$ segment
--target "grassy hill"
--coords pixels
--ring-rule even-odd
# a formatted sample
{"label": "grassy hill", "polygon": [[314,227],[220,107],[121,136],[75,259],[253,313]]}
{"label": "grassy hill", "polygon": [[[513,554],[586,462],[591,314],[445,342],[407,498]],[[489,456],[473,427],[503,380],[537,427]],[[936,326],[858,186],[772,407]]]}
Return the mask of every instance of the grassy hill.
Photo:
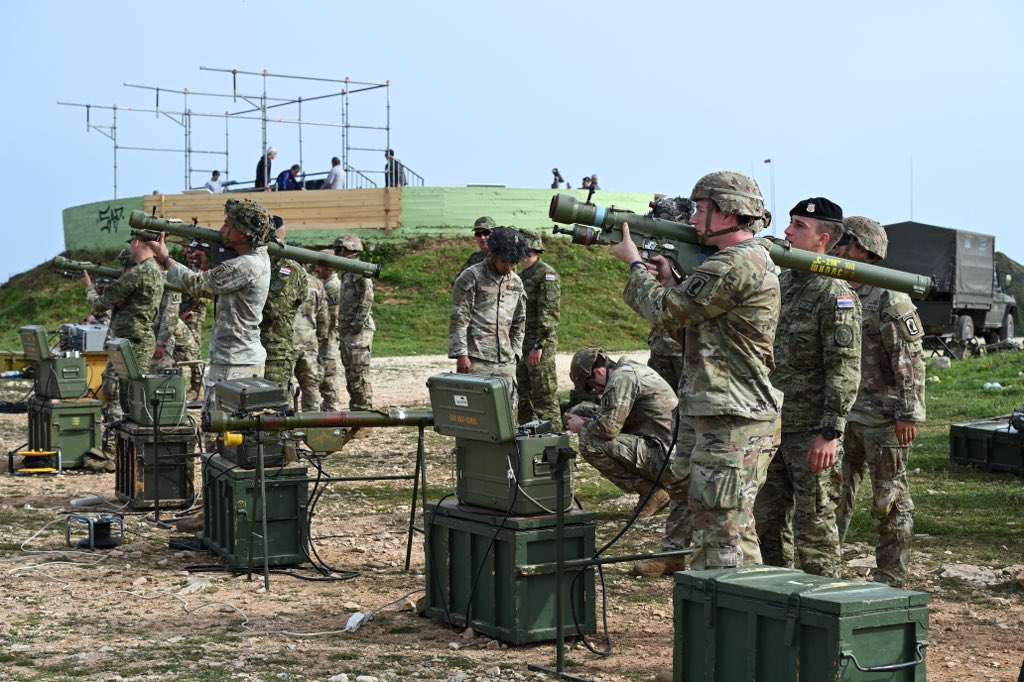
{"label": "grassy hill", "polygon": [[[469,241],[424,240],[400,245],[382,245],[370,257],[384,266],[381,279],[375,282],[374,315],[378,330],[374,342],[375,356],[438,354],[446,352],[450,303],[450,285],[461,265],[474,249]],[[646,348],[647,326],[623,303],[621,295],[627,276],[627,269],[604,249],[568,245],[567,241],[551,239],[544,258],[558,270],[562,279],[562,320],[559,333],[561,350],[577,349],[585,345],[598,345],[617,350]],[[7,321],[0,333],[0,349],[21,350],[18,326],[39,323],[54,331],[63,323],[81,322],[89,312],[79,279],[64,279],[47,263],[15,276],[0,288],[0,319]],[[113,253],[69,253],[68,257],[116,267]]]}

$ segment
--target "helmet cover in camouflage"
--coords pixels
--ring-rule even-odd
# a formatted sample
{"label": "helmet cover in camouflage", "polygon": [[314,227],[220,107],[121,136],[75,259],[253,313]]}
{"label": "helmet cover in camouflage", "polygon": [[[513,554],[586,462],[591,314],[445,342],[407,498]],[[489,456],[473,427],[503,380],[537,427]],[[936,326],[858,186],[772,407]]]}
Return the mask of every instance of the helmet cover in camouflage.
{"label": "helmet cover in camouflage", "polygon": [[244,234],[254,243],[263,243],[268,239],[274,228],[273,223],[266,209],[260,204],[247,198],[240,199],[229,199],[225,205],[225,215],[233,219],[235,228]]}
{"label": "helmet cover in camouflage", "polygon": [[356,236],[347,234],[337,237],[334,243],[334,251],[348,250],[356,253],[364,251],[362,241]]}
{"label": "helmet cover in camouflage", "polygon": [[883,227],[877,222],[868,218],[859,216],[850,216],[843,221],[844,232],[858,241],[861,246],[869,251],[880,259],[884,259],[887,254],[887,246],[888,242],[887,235]]}
{"label": "helmet cover in camouflage", "polygon": [[482,216],[476,220],[474,224],[472,229],[476,230],[479,229],[483,229],[492,230],[496,228],[496,223],[491,217],[487,216]]}
{"label": "helmet cover in camouflage", "polygon": [[527,240],[528,248],[532,251],[543,252],[544,250],[543,241],[539,233],[523,229],[521,232]]}
{"label": "helmet cover in camouflage", "polygon": [[670,198],[662,194],[655,194],[655,201],[651,203],[652,212],[651,217],[683,223],[688,223],[694,212],[694,206],[693,201],[685,197],[680,197]]}
{"label": "helmet cover in camouflage", "polygon": [[515,264],[526,258],[529,250],[526,237],[517,228],[500,226],[491,231],[487,241],[489,253],[507,263]]}
{"label": "helmet cover in camouflage", "polygon": [[124,249],[118,254],[117,259],[121,267],[126,269],[131,268],[134,264],[132,256],[128,248]]}
{"label": "helmet cover in camouflage", "polygon": [[597,347],[588,347],[579,351],[573,356],[570,366],[570,378],[574,386],[577,391],[588,391],[587,381],[591,378],[594,367],[598,362],[599,358],[603,358],[607,359],[607,353],[603,348]]}
{"label": "helmet cover in camouflage", "polygon": [[720,211],[754,219],[753,223],[746,226],[755,232],[765,228],[770,222],[770,213],[765,210],[764,199],[756,182],[750,177],[734,172],[721,171],[704,175],[694,186],[690,199],[695,202],[702,199],[711,199]]}

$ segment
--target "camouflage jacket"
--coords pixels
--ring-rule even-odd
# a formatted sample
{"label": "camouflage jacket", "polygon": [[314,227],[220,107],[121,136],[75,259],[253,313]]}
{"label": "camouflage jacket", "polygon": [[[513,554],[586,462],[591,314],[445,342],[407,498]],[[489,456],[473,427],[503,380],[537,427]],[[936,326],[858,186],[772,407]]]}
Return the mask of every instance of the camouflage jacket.
{"label": "camouflage jacket", "polygon": [[162,347],[172,352],[175,346],[176,332],[180,320],[179,314],[182,297],[180,293],[165,289],[160,304],[155,323],[155,340],[156,346]]}
{"label": "camouflage jacket", "polygon": [[339,316],[339,335],[342,340],[360,335],[365,331],[372,331],[376,329],[372,314],[372,307],[374,298],[372,280],[357,273],[344,273],[341,279],[340,307]]}
{"label": "camouflage jacket", "polygon": [[340,359],[340,338],[339,334],[340,312],[341,282],[337,274],[332,271],[329,277],[321,281],[323,282],[328,310],[328,335],[325,346],[320,348],[319,356],[324,359]]}
{"label": "camouflage jacket", "polygon": [[270,284],[270,262],[266,247],[259,247],[252,252],[229,260],[207,271],[195,272],[176,261],[167,272],[167,281],[181,289],[183,294],[198,297],[218,297],[209,348],[209,359],[211,363],[232,366],[262,365],[265,361],[266,353],[260,342],[260,323]]}
{"label": "camouflage jacket", "polygon": [[624,293],[626,303],[652,325],[659,325],[671,331],[685,328],[684,359],[688,383],[681,394],[684,413],[692,416],[733,415],[755,420],[769,421],[777,418],[784,397],[771,383],[769,376],[774,367],[773,346],[780,305],[778,277],[769,256],[770,241],[751,239],[713,253],[682,282],[666,290],[646,269],[633,271]]}
{"label": "camouflage jacket", "polygon": [[555,353],[557,349],[557,332],[560,316],[560,281],[557,273],[552,266],[538,259],[532,266],[523,271],[520,276],[526,295],[526,319],[525,323],[524,352],[527,353],[535,346],[543,349],[546,355]]}
{"label": "camouflage jacket", "polygon": [[329,335],[328,324],[329,317],[328,306],[323,282],[317,277],[307,274],[306,279],[307,290],[305,299],[295,315],[293,331],[293,338],[295,350],[302,350],[308,353],[317,354]]}
{"label": "camouflage jacket", "polygon": [[676,356],[681,357],[683,354],[682,344],[667,330],[659,326],[653,326],[649,334],[647,341],[652,355],[661,356]]}
{"label": "camouflage jacket", "polygon": [[847,283],[842,280],[786,269],[780,277],[782,308],[774,345],[776,368],[771,377],[773,384],[786,395],[782,418],[782,432],[814,431],[829,427],[844,432],[847,415],[854,403],[860,381],[861,335],[861,314],[859,302]]}
{"label": "camouflage jacket", "polygon": [[856,401],[849,415],[849,420],[871,426],[878,426],[898,420],[920,422],[926,419],[925,394],[925,364],[922,346],[923,327],[913,304],[907,295],[863,284],[857,291],[862,308],[863,342],[860,386]]}
{"label": "camouflage jacket", "polygon": [[184,321],[189,330],[192,331],[196,338],[200,337],[204,322],[208,311],[209,301],[204,298],[191,295],[186,293],[181,295],[181,301],[179,309],[179,315]]}
{"label": "camouflage jacket", "polygon": [[499,274],[493,267],[489,259],[468,268],[458,277],[453,288],[449,332],[448,357],[455,358],[466,356],[496,363],[517,363],[522,357],[526,312],[526,297],[521,278],[514,272],[504,275]]}
{"label": "camouflage jacket", "polygon": [[463,264],[453,280],[453,284],[464,271],[475,264],[482,262],[487,258],[487,252],[476,250],[471,254]]}
{"label": "camouflage jacket", "polygon": [[307,276],[301,265],[292,260],[273,258],[271,262],[271,271],[268,297],[264,306],[262,320],[260,324],[260,340],[270,360],[291,360],[294,355],[294,322],[299,308],[307,296]]}
{"label": "camouflage jacket", "polygon": [[678,403],[675,391],[655,371],[644,365],[623,358],[609,366],[609,377],[600,401],[600,405],[596,418],[584,425],[581,431],[604,440],[610,440],[623,433],[657,439],[665,449],[672,443],[672,413]]}
{"label": "camouflage jacket", "polygon": [[[154,323],[164,290],[164,276],[154,258],[149,258],[133,267],[120,277],[106,286],[102,294],[97,294],[93,287],[87,288],[86,295],[94,313],[109,310],[113,311],[108,333],[108,338],[124,338],[138,342],[148,340],[148,345],[154,344]],[[138,358],[139,362],[149,362],[150,358]]]}

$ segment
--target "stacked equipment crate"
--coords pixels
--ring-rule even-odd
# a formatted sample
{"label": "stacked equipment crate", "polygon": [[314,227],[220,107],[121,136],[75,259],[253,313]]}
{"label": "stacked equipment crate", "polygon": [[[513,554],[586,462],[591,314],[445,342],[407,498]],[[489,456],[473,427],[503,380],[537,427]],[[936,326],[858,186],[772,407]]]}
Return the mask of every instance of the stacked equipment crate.
{"label": "stacked equipment crate", "polygon": [[50,349],[45,329],[37,324],[19,328],[25,355],[33,364],[35,394],[28,403],[28,448],[33,451],[59,451],[62,468],[78,468],[83,466],[85,453],[101,446],[101,433],[102,417],[100,401],[86,397],[88,390],[88,380],[85,360],[73,349],[65,355],[55,356]]}
{"label": "stacked equipment crate", "polygon": [[465,626],[513,645],[554,639],[559,618],[567,633],[591,634],[596,632],[593,571],[589,568],[574,582],[575,571],[567,571],[563,577],[564,602],[561,615],[554,610],[557,506],[564,511],[564,559],[586,559],[594,554],[595,532],[592,513],[569,510],[572,504],[571,467],[564,468],[565,490],[560,501],[552,465],[561,450],[569,448],[568,435],[551,432],[547,421],[515,427],[507,385],[498,377],[443,373],[427,380],[436,432],[456,438],[456,500],[428,506],[426,513],[426,615],[448,625]]}

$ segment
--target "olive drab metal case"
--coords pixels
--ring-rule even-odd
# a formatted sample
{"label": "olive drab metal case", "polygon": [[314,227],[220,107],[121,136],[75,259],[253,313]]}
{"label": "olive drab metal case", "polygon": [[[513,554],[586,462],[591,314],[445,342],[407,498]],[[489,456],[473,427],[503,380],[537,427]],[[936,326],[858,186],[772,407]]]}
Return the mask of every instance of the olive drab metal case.
{"label": "olive drab metal case", "polygon": [[[118,499],[129,504],[132,509],[154,509],[158,491],[161,509],[188,508],[195,500],[195,464],[193,456],[197,443],[195,431],[191,426],[163,426],[159,428],[159,444],[155,449],[153,428],[130,421],[124,421],[116,427],[116,456],[115,493]],[[156,484],[159,477],[159,492]]]}
{"label": "olive drab metal case", "polygon": [[[555,609],[556,516],[508,516],[503,513],[464,509],[449,500],[425,508],[426,615],[442,624],[466,627],[512,645],[555,639],[558,619]],[[561,618],[567,636],[576,634],[576,621],[582,634],[596,633],[594,569],[588,567],[577,577],[578,570],[566,570],[563,577],[564,600]],[[576,510],[565,514],[563,547],[566,560],[590,558],[593,554],[595,545],[594,513]]]}
{"label": "olive drab metal case", "polygon": [[[550,464],[554,457],[552,450],[570,447],[568,436],[563,434],[548,434],[539,436],[520,436],[508,441],[493,444],[461,438],[456,439],[456,491],[459,501],[465,504],[515,515],[548,514],[557,512],[557,482],[553,479]],[[565,480],[562,509],[570,509],[573,499],[572,468],[567,466],[563,474]]]}
{"label": "olive drab metal case", "polygon": [[1024,453],[1020,433],[1005,418],[958,424],[951,424],[949,428],[950,446],[950,460],[955,463],[966,465],[993,472],[1006,472],[1024,476]]}
{"label": "olive drab metal case", "polygon": [[35,361],[49,359],[52,357],[45,328],[39,325],[27,325],[19,328],[19,335],[22,342],[24,354],[27,359]]}
{"label": "olive drab metal case", "polygon": [[264,410],[283,411],[289,409],[289,397],[287,387],[260,377],[247,377],[221,381],[216,384],[214,388],[216,399],[221,409],[230,413],[245,413]]}
{"label": "olive drab metal case", "polygon": [[509,389],[501,377],[446,373],[430,377],[427,382],[434,419],[434,430],[441,434],[458,438],[495,443],[510,441],[515,438],[515,423]]}
{"label": "olive drab metal case", "polygon": [[[162,426],[179,426],[186,424],[187,388],[184,377],[177,374],[161,374],[148,376],[129,382],[129,394],[128,415],[131,420],[143,426],[151,426],[156,423]],[[154,398],[160,401],[154,411],[152,403]]]}
{"label": "olive drab metal case", "polygon": [[74,399],[86,397],[88,390],[88,376],[85,358],[81,357],[56,357],[37,361],[35,363],[34,391],[39,397],[51,399]]}
{"label": "olive drab metal case", "polygon": [[252,537],[253,530],[261,532],[262,510],[254,503],[259,483],[254,470],[236,468],[232,463],[217,455],[202,456],[203,504],[204,521],[203,544],[235,568],[248,566],[250,543],[253,543],[253,565],[261,566],[265,551],[269,565],[298,564],[308,560],[308,480],[306,467],[292,465],[266,471],[267,540]]}
{"label": "olive drab metal case", "polygon": [[91,449],[102,447],[101,427],[103,422],[100,401],[92,399],[66,400],[53,400],[36,395],[31,398],[28,404],[28,438],[30,450],[43,451],[60,450],[62,467],[66,469],[83,467],[85,454]]}
{"label": "olive drab metal case", "polygon": [[673,679],[677,682],[840,682],[924,682],[928,626],[928,594],[859,581],[847,581],[809,575],[797,570],[762,566],[719,570],[675,573],[674,604],[675,633]]}

